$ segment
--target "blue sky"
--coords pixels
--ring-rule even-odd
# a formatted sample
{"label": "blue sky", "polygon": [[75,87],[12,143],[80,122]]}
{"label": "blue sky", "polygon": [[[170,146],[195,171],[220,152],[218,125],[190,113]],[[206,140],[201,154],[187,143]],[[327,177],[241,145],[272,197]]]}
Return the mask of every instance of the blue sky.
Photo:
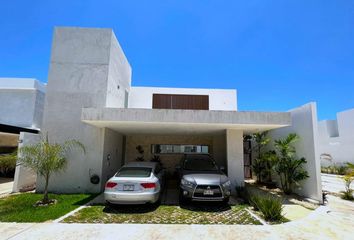
{"label": "blue sky", "polygon": [[187,0],[111,1],[65,1],[12,1],[2,2],[0,9],[0,77],[34,77],[46,83],[47,78],[53,26],[112,27],[133,69],[133,85],[176,87],[234,88],[238,90],[238,102],[240,110],[284,111],[311,101],[317,101],[319,119],[334,119],[336,112],[354,108],[354,0],[320,0],[266,1],[262,0],[230,1]]}

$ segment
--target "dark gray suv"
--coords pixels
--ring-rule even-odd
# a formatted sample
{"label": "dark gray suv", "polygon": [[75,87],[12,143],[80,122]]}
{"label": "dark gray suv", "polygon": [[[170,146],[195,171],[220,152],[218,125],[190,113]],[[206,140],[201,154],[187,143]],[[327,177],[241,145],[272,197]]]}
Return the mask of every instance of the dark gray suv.
{"label": "dark gray suv", "polygon": [[228,178],[219,166],[215,162],[211,156],[207,154],[184,154],[184,155],[179,166],[177,166],[177,170],[180,178],[180,193],[179,195],[181,204],[187,200],[198,201],[219,201],[228,202],[231,192],[231,184]]}

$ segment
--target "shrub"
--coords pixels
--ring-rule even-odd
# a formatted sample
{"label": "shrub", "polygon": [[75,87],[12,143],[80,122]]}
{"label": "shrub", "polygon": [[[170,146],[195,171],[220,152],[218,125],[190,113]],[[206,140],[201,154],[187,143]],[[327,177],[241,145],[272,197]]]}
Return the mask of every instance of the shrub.
{"label": "shrub", "polygon": [[4,154],[0,155],[0,176],[2,175],[6,177],[12,177],[14,173],[16,167],[17,155],[17,151],[14,152],[9,154]]}
{"label": "shrub", "polygon": [[343,179],[345,183],[345,191],[341,192],[343,193],[342,198],[346,200],[354,200],[353,193],[353,189],[350,188],[351,183],[354,181],[354,165],[349,163],[347,163],[348,167],[347,173],[344,177]]}
{"label": "shrub", "polygon": [[255,211],[259,211],[258,205],[260,201],[260,196],[258,195],[251,195],[249,199],[249,204],[253,207]]}
{"label": "shrub", "polygon": [[321,167],[321,172],[323,173],[332,174],[345,175],[348,171],[348,166],[344,165],[330,165],[332,166],[325,167]]}
{"label": "shrub", "polygon": [[282,219],[282,212],[283,208],[282,204],[282,200],[272,196],[253,195],[252,197],[251,195],[250,202],[252,206],[253,206],[255,210],[259,210],[261,211],[263,215],[265,220],[270,221],[278,221]]}
{"label": "shrub", "polygon": [[296,158],[296,150],[294,144],[299,138],[297,134],[291,132],[287,137],[275,141],[275,146],[278,157],[277,163],[274,170],[278,173],[281,185],[283,190],[285,194],[291,194],[293,190],[294,185],[299,185],[299,182],[309,177],[308,172],[304,169],[303,165],[307,163],[306,158]]}

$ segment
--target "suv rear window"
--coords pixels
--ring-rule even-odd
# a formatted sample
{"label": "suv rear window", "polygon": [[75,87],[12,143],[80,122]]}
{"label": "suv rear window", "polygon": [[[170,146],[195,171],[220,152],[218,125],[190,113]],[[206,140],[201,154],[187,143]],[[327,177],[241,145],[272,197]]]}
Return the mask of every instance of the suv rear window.
{"label": "suv rear window", "polygon": [[185,170],[204,171],[217,171],[218,169],[215,163],[212,158],[211,158],[207,155],[187,155],[184,161],[184,168]]}
{"label": "suv rear window", "polygon": [[119,177],[149,177],[151,173],[152,169],[153,168],[135,167],[124,167],[114,176]]}

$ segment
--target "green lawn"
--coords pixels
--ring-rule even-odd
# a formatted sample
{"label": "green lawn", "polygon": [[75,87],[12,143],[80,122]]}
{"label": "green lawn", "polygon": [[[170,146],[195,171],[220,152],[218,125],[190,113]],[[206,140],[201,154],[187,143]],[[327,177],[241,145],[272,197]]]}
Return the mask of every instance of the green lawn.
{"label": "green lawn", "polygon": [[69,212],[93,199],[97,195],[91,194],[49,194],[49,197],[57,200],[56,204],[48,206],[34,206],[34,204],[44,196],[42,194],[26,193],[15,195],[3,198],[0,198],[0,222],[43,222],[56,219],[64,215]]}
{"label": "green lawn", "polygon": [[69,223],[129,223],[156,224],[249,224],[258,225],[261,223],[252,217],[245,209],[247,206],[242,205],[232,206],[202,208],[198,207],[185,207],[161,205],[162,206],[123,206],[109,207],[102,205],[95,205],[81,210],[72,216],[64,219],[64,222]]}

